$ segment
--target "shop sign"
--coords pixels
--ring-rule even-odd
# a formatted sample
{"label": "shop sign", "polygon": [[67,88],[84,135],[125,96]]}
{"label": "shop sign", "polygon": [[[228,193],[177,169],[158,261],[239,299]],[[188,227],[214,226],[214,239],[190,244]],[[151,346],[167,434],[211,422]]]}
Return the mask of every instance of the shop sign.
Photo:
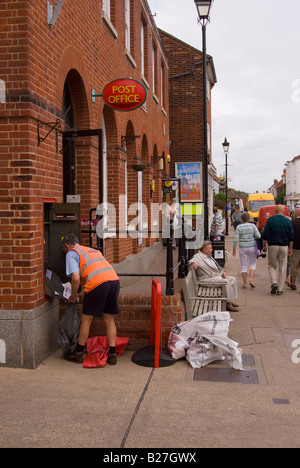
{"label": "shop sign", "polygon": [[[81,228],[89,228],[90,224],[90,222],[89,218],[81,218]],[[92,226],[95,227],[98,225],[99,219],[97,218],[93,218],[92,222]]]}
{"label": "shop sign", "polygon": [[131,111],[136,109],[142,106],[145,102],[147,98],[147,91],[144,85],[137,81],[129,78],[127,79],[121,79],[110,82],[103,90],[103,98],[107,105],[112,108],[118,111]]}
{"label": "shop sign", "polygon": [[202,178],[202,163],[188,162],[184,162],[182,163],[175,163],[175,174],[177,178],[181,180],[181,199],[182,203],[191,202],[202,202],[202,186],[201,182]]}

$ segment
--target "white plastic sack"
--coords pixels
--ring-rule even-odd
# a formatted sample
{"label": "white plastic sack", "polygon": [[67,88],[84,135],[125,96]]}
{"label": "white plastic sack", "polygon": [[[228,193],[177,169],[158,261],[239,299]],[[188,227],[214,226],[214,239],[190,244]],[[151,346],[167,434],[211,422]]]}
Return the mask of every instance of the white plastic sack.
{"label": "white plastic sack", "polygon": [[213,344],[210,340],[203,336],[199,336],[192,341],[188,350],[187,351],[186,359],[190,364],[193,368],[200,368],[205,366],[213,362],[218,360],[222,360],[223,358],[222,350],[217,346]]}
{"label": "white plastic sack", "polygon": [[242,369],[242,351],[238,348],[238,344],[228,338],[229,327],[231,320],[229,312],[211,312],[197,317],[189,321],[183,322],[173,327],[169,335],[168,346],[169,351],[173,359],[180,359],[185,357],[193,368],[199,368],[209,364],[214,361],[224,359],[224,356],[229,357],[230,364],[236,369]]}
{"label": "white plastic sack", "polygon": [[243,370],[242,359],[242,350],[238,347],[238,343],[234,341],[227,337],[219,337],[215,336],[209,338],[210,342],[216,346],[222,351],[223,357],[228,359],[230,366],[237,370]]}
{"label": "white plastic sack", "polygon": [[209,312],[209,313],[198,316],[189,321],[182,322],[172,328],[169,337],[168,346],[170,353],[174,359],[179,359],[185,357],[187,351],[190,346],[191,342],[199,336],[213,336],[217,334],[221,336],[228,336],[229,326],[231,320],[229,312]]}
{"label": "white plastic sack", "polygon": [[[186,358],[187,360],[193,368],[201,368],[215,361],[228,358],[230,366],[239,371],[243,369],[242,362],[242,350],[238,349],[238,344],[227,337],[223,336],[211,336],[207,337],[203,336],[193,341],[188,349]],[[207,342],[204,348],[203,342]]]}

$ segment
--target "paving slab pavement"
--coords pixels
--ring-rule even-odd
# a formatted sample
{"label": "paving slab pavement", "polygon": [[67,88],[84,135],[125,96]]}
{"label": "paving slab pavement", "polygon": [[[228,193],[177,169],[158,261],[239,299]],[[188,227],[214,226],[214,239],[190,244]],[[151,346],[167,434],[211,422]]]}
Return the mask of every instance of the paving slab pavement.
{"label": "paving slab pavement", "polygon": [[[138,366],[131,361],[132,352],[125,351],[117,366],[107,366],[101,369],[87,369],[63,360],[60,349],[35,370],[12,369],[0,367],[0,447],[44,447],[133,449],[137,448],[166,449],[230,447],[242,448],[246,447],[289,448],[300,446],[300,362],[300,322],[299,291],[291,291],[286,287],[283,296],[270,296],[267,260],[259,259],[255,281],[256,289],[243,290],[238,259],[231,256],[233,234],[232,230],[226,241],[229,257],[226,267],[228,274],[237,276],[239,285],[239,296],[240,312],[232,315],[229,337],[238,342],[244,353],[253,356],[255,364],[246,368],[257,371],[258,384],[226,383],[194,380],[194,371],[185,360],[178,361],[173,366],[155,369]],[[222,363],[214,363],[209,366],[224,373],[228,372],[228,367]]]}

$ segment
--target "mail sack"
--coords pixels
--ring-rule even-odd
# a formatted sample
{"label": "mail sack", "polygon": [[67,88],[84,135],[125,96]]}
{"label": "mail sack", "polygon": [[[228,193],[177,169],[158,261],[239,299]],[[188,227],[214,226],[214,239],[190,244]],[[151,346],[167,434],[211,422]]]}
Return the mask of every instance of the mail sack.
{"label": "mail sack", "polygon": [[214,312],[214,311],[196,317],[190,321],[182,322],[172,328],[169,336],[168,347],[170,353],[173,359],[180,359],[185,357],[193,368],[200,368],[209,364],[217,360],[222,360],[228,357],[231,366],[237,369],[242,369],[242,351],[238,348],[238,344],[228,338],[229,328],[231,320],[229,312]]}
{"label": "mail sack", "polygon": [[[92,337],[87,340],[86,345],[87,351],[87,355],[83,362],[83,367],[88,368],[100,368],[105,366],[107,362],[108,357],[109,349],[108,341],[106,336],[95,336],[97,337]],[[129,337],[116,337],[116,354],[120,356],[124,353],[125,348],[129,341]]]}

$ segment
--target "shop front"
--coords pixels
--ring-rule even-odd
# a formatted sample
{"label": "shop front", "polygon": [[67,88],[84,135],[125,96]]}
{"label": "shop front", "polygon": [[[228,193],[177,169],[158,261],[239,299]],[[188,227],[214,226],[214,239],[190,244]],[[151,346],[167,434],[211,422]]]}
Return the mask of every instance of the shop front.
{"label": "shop front", "polygon": [[[138,226],[150,226],[151,203],[161,201],[161,182],[163,175],[168,173],[167,155],[169,138],[168,103],[164,101],[163,111],[161,99],[149,84],[152,73],[156,74],[154,82],[159,90],[160,64],[164,63],[164,74],[168,69],[162,46],[147,3],[142,0],[134,0],[131,11],[144,21],[144,66],[142,71],[140,48],[136,43],[140,37],[140,22],[132,20],[137,29],[131,31],[136,40],[132,44],[130,54],[124,46],[123,2],[116,2],[109,22],[100,2],[92,0],[75,0],[62,8],[54,25],[47,24],[43,2],[23,2],[19,12],[28,26],[24,31],[17,22],[9,45],[0,44],[0,51],[11,57],[11,70],[1,71],[0,75],[5,91],[5,102],[0,102],[1,175],[0,326],[0,366],[35,368],[57,348],[57,332],[60,310],[59,299],[45,297],[45,272],[52,271],[64,279],[64,258],[60,248],[60,239],[71,231],[77,233],[82,243],[100,248],[109,261],[117,265],[161,239],[127,235],[127,226],[138,216]],[[95,234],[90,238],[86,224],[92,214],[92,223],[103,222],[106,231],[100,241]],[[111,233],[109,221],[104,208],[108,204],[114,205],[119,233]],[[12,22],[8,10],[3,11],[3,22],[9,26]],[[152,48],[155,42],[156,64],[152,71]],[[142,172],[135,169],[140,163],[146,167]],[[137,209],[142,205],[148,207],[144,214]],[[102,206],[102,216],[97,216],[98,206]],[[89,25],[84,19],[88,8]],[[38,43],[35,34],[36,30],[40,31]],[[18,44],[18,61],[14,52]]]}

